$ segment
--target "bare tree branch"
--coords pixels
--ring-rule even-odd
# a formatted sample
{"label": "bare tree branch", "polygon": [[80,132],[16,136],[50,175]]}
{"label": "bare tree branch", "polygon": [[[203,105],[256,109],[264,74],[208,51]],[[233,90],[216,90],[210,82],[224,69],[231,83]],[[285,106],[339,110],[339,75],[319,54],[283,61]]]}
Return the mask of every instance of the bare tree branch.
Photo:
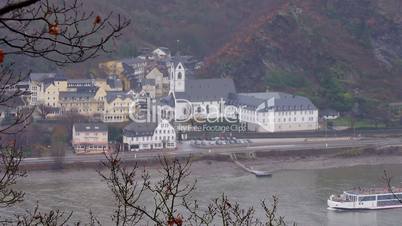
{"label": "bare tree branch", "polygon": [[41,0],[27,0],[25,1],[18,2],[16,3],[8,4],[0,9],[0,16],[1,16],[8,13],[18,9],[24,8],[36,3],[40,1]]}
{"label": "bare tree branch", "polygon": [[7,207],[12,205],[23,200],[24,194],[23,192],[14,190],[11,186],[15,185],[18,179],[26,176],[26,172],[19,169],[20,164],[23,156],[21,151],[15,148],[15,143],[13,143],[1,149],[0,156],[1,154],[0,177],[0,207]]}
{"label": "bare tree branch", "polygon": [[[63,1],[58,4],[48,0],[41,0],[32,2],[24,7],[16,8],[11,2],[8,6],[13,6],[14,10],[0,14],[0,45],[4,50],[4,55],[25,55],[31,57],[40,57],[60,65],[72,63],[82,62],[94,57],[98,56],[98,52],[108,52],[106,45],[109,41],[120,36],[120,32],[129,25],[129,21],[121,18],[118,14],[115,18],[112,13],[102,18],[93,12],[88,13],[81,10],[84,3],[78,0]],[[112,23],[112,17],[117,19]]]}

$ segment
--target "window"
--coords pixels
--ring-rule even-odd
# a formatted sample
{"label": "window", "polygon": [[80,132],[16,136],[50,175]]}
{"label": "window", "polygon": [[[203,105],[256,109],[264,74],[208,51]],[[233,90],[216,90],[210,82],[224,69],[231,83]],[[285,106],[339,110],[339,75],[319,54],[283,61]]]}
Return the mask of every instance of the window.
{"label": "window", "polygon": [[392,195],[380,195],[378,196],[378,200],[383,200],[396,199],[396,197],[395,196],[391,194]]}
{"label": "window", "polygon": [[375,201],[376,200],[376,196],[365,196],[363,197],[359,197],[359,202],[362,201]]}
{"label": "window", "polygon": [[181,72],[179,72],[177,77],[179,81],[180,79],[181,81],[182,77],[183,77]]}

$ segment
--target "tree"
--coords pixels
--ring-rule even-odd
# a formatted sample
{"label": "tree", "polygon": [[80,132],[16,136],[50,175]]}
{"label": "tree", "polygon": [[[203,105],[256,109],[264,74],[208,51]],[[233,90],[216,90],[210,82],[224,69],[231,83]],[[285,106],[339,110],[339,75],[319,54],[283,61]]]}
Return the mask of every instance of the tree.
{"label": "tree", "polygon": [[57,169],[62,168],[63,161],[65,154],[65,150],[68,139],[68,136],[69,132],[66,127],[60,125],[56,125],[58,126],[53,127],[51,141],[51,155],[54,157],[55,163],[54,167]]}
{"label": "tree", "polygon": [[394,198],[399,201],[398,202],[402,203],[402,200],[400,196],[396,194],[395,193],[395,189],[393,185],[392,184],[392,176],[385,170],[384,169],[383,176],[382,175],[381,179],[384,183],[389,193],[393,194]]}
{"label": "tree", "polygon": [[[107,184],[114,196],[116,203],[112,220],[117,225],[167,225],[171,226],[192,225],[215,225],[217,224],[226,226],[233,225],[254,225],[283,226],[287,225],[283,217],[279,216],[277,212],[278,201],[277,197],[273,197],[273,202],[270,208],[265,201],[261,201],[261,207],[265,214],[265,219],[260,219],[256,217],[254,207],[244,208],[239,203],[231,201],[224,193],[218,198],[212,200],[206,207],[201,207],[200,201],[192,199],[192,194],[196,188],[196,181],[189,180],[191,163],[190,159],[180,161],[177,159],[169,159],[165,157],[160,157],[160,167],[158,180],[152,179],[148,171],[139,169],[138,166],[129,166],[125,165],[117,154],[106,155],[107,161],[102,164],[107,171],[100,171],[99,174]],[[148,207],[144,206],[142,202],[145,196],[152,199],[152,205]]]}
{"label": "tree", "polygon": [[[14,64],[10,56],[16,55],[25,56],[36,58],[41,58],[59,65],[82,62],[95,57],[101,52],[108,52],[106,44],[112,40],[120,36],[121,31],[128,26],[129,21],[124,19],[117,15],[114,21],[112,12],[103,18],[93,12],[88,13],[82,10],[83,3],[79,0],[63,0],[55,2],[48,0],[7,0],[0,4],[0,105],[5,106],[9,106],[8,102],[19,97],[29,95],[29,91],[19,89],[14,87],[27,78],[27,75],[23,73],[15,73]],[[13,133],[19,132],[24,127],[25,123],[31,116],[34,109],[30,108],[22,113],[8,126],[0,129],[0,133],[6,133],[10,131]]]}
{"label": "tree", "polygon": [[12,143],[7,146],[2,148],[2,150],[0,154],[2,162],[1,161],[0,174],[2,175],[0,179],[0,207],[7,207],[12,205],[23,200],[24,194],[23,192],[13,189],[12,186],[16,184],[17,179],[26,175],[25,171],[20,170],[19,165],[22,159],[22,153],[15,150],[15,143]]}
{"label": "tree", "polygon": [[111,40],[119,36],[121,31],[128,26],[129,21],[122,19],[118,14],[116,22],[111,21],[113,14],[111,13],[103,18],[93,12],[88,13],[82,10],[83,3],[79,0],[63,0],[58,2],[47,0],[25,0],[19,1],[7,0],[5,5],[0,6],[0,49],[2,49],[2,55],[6,58],[10,55],[25,55],[31,57],[39,57],[61,65],[68,63],[73,63],[82,62],[94,57],[101,51],[106,52],[107,51],[105,44]]}
{"label": "tree", "polygon": [[45,120],[49,114],[53,112],[55,109],[55,108],[48,106],[44,104],[41,104],[37,106],[38,112],[40,115],[41,119]]}
{"label": "tree", "polygon": [[[41,58],[59,65],[81,62],[97,56],[99,52],[107,52],[106,44],[119,36],[121,32],[130,22],[117,15],[116,20],[112,19],[111,13],[103,18],[93,12],[89,13],[82,11],[82,2],[78,0],[62,0],[58,1],[40,0],[5,0],[0,3],[0,106],[13,107],[10,102],[29,95],[29,91],[18,88],[19,83],[27,78],[27,74],[15,72],[14,63],[11,56],[16,55]],[[25,176],[25,172],[20,171],[19,167],[23,156],[21,150],[16,147],[15,140],[9,144],[2,144],[0,152],[1,159],[0,170],[0,206],[7,207],[23,200],[24,192],[16,191],[12,188],[18,178]],[[30,120],[33,109],[28,107],[18,111],[14,121],[0,128],[0,135],[16,134],[24,130]],[[21,225],[34,225],[38,224],[49,225],[56,225],[54,216],[58,216],[58,210],[43,214],[36,210],[31,213],[32,219],[39,220],[30,222],[28,217],[14,223]],[[53,141],[61,141],[56,137]]]}

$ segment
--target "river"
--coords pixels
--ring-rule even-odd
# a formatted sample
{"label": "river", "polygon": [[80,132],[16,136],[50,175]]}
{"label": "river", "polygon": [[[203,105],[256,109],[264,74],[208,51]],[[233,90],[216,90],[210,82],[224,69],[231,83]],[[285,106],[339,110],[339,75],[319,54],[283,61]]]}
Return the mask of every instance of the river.
{"label": "river", "polygon": [[[384,168],[392,174],[394,185],[400,185],[402,178],[402,165],[366,166],[313,170],[285,170],[274,173],[273,178],[258,178],[245,172],[228,162],[195,162],[192,167],[192,177],[198,181],[198,188],[193,197],[202,201],[209,200],[224,192],[233,199],[243,204],[258,206],[261,199],[268,199],[275,194],[280,197],[280,214],[286,216],[287,221],[294,221],[300,225],[312,226],[319,225],[338,226],[342,225],[355,226],[388,226],[401,225],[402,219],[401,209],[370,211],[335,211],[327,209],[326,200],[331,193],[338,193],[354,187],[376,186],[382,186],[381,178]],[[26,192],[25,201],[15,207],[7,209],[0,209],[1,215],[9,215],[15,212],[22,212],[28,208],[32,208],[38,201],[43,208],[60,208],[70,211],[74,211],[74,219],[86,220],[90,209],[104,222],[109,225],[113,202],[107,187],[93,169],[78,169],[76,170],[52,171],[38,171],[30,172],[28,177],[19,182],[17,187]]]}

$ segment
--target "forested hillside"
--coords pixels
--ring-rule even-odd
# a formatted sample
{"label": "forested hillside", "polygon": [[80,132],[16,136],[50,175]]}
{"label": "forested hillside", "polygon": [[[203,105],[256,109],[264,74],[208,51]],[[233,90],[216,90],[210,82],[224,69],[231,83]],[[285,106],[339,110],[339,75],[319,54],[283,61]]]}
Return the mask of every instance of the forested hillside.
{"label": "forested hillside", "polygon": [[397,0],[215,0],[85,0],[85,7],[103,16],[110,11],[121,14],[131,20],[131,24],[118,41],[112,43],[110,47],[114,52],[87,65],[81,65],[64,68],[73,74],[89,73],[87,68],[96,67],[97,61],[136,55],[140,47],[167,46],[174,52],[178,50],[205,59],[206,66],[199,77],[233,77],[240,91],[260,91],[265,90],[286,91],[309,96],[321,108],[329,107],[344,112],[354,112],[362,116],[367,115],[371,117],[379,114],[384,115],[386,103],[402,100],[402,2]]}

